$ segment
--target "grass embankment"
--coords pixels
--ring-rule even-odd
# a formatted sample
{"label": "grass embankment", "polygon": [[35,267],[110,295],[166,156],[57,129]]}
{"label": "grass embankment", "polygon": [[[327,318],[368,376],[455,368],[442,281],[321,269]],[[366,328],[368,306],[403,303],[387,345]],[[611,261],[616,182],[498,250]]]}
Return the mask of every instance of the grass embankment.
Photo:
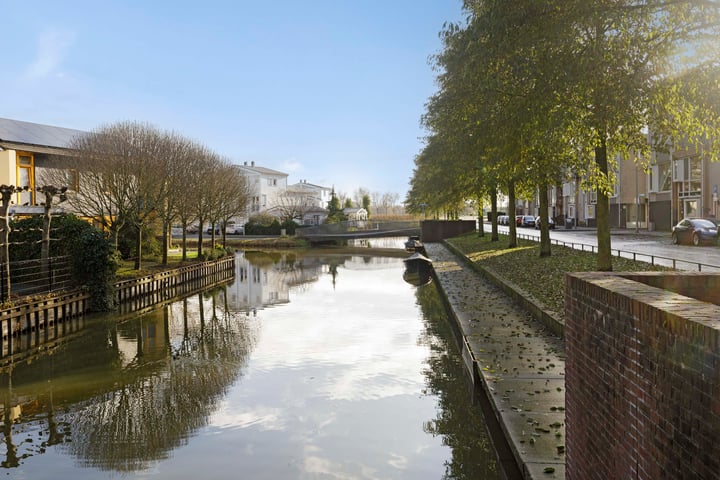
{"label": "grass embankment", "polygon": [[[508,248],[508,235],[499,235],[499,241],[492,242],[490,234],[486,232],[485,237],[479,237],[476,232],[446,240],[480,267],[493,270],[497,275],[507,279],[538,299],[551,311],[557,314],[561,319],[564,315],[564,273],[569,272],[587,272],[596,270],[596,254],[557,245],[551,246],[551,257],[539,257],[539,243],[519,238],[517,248]],[[662,271],[668,268],[623,258],[613,257],[613,271]]]}
{"label": "grass embankment", "polygon": [[[177,241],[169,252],[167,264],[161,264],[161,256],[143,256],[141,270],[134,270],[134,260],[121,260],[116,276],[120,279],[125,279],[138,277],[183,266],[197,261],[197,240],[187,242],[187,259],[183,262],[181,248]],[[294,237],[266,237],[262,238],[226,238],[226,247],[232,249],[264,248],[273,249],[285,249],[304,248],[308,246],[307,241]],[[210,249],[210,240],[204,247],[204,252]],[[217,248],[221,248],[219,242],[216,242]]]}

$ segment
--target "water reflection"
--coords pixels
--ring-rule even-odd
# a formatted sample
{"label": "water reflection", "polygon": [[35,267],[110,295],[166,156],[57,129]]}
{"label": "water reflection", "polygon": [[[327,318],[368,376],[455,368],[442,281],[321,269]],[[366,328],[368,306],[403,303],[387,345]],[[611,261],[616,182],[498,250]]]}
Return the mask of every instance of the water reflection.
{"label": "water reflection", "polygon": [[18,448],[24,448],[20,458],[45,453],[48,446],[60,444],[60,449],[76,457],[80,465],[96,467],[102,470],[132,471],[147,468],[151,462],[167,457],[171,450],[184,443],[197,430],[207,424],[207,420],[228,388],[239,376],[254,344],[255,331],[239,318],[216,303],[226,297],[221,289],[178,302],[118,326],[112,319],[98,319],[94,328],[88,330],[85,335],[63,345],[50,356],[38,362],[22,363],[4,370],[1,378],[6,389],[3,406],[5,425],[6,459],[2,466],[18,466]]}
{"label": "water reflection", "polygon": [[438,396],[439,404],[436,418],[425,423],[425,430],[432,435],[442,435],[444,443],[451,448],[452,458],[446,464],[445,479],[483,479],[488,480],[502,478],[499,473],[495,454],[489,438],[484,429],[484,420],[479,406],[473,405],[462,360],[454,344],[453,333],[447,319],[447,315],[437,290],[433,285],[417,289],[417,295],[425,320],[425,331],[422,340],[431,350],[424,373],[428,381],[428,391]]}
{"label": "water reflection", "polygon": [[3,467],[26,478],[101,478],[116,478],[119,472],[123,478],[182,478],[191,477],[236,478],[239,469],[249,478],[496,478],[495,465],[478,409],[472,406],[458,355],[454,353],[442,307],[434,285],[415,288],[402,281],[402,259],[337,254],[320,256],[310,254],[249,252],[237,257],[236,283],[184,299],[136,319],[118,324],[115,318],[91,319],[89,328],[45,354],[0,370],[3,395]]}

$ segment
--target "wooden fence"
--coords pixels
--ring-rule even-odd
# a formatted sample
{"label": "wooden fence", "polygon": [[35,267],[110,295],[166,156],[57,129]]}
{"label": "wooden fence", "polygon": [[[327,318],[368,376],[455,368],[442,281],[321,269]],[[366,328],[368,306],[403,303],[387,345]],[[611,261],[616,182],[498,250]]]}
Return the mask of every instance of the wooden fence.
{"label": "wooden fence", "polygon": [[[73,291],[50,298],[34,300],[6,309],[0,310],[0,359],[4,358],[19,352],[28,351],[38,346],[79,330],[85,326],[84,314],[88,311],[90,294],[82,291]],[[134,279],[116,282],[115,300],[121,314],[137,312],[174,298],[229,281],[234,277],[235,267],[234,255],[216,260],[195,264]]]}

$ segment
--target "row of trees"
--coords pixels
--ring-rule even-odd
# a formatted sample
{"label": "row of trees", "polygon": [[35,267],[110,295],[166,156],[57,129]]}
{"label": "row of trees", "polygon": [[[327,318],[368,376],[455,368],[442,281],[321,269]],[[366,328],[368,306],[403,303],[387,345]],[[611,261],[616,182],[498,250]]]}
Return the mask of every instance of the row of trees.
{"label": "row of trees", "polygon": [[[418,154],[405,207],[411,212],[457,212],[468,200],[481,204],[489,198],[494,220],[499,191],[505,194],[511,207],[519,195],[533,198],[538,191],[540,212],[548,212],[548,187],[562,185],[568,175],[584,179],[583,189],[597,191],[598,270],[612,270],[608,197],[614,183],[613,173],[616,154],[631,158],[649,158],[649,149],[665,150],[676,139],[705,144],[705,151],[717,158],[720,128],[719,65],[720,2],[706,0],[513,0],[464,0],[465,23],[446,25],[441,33],[444,49],[432,59],[437,73],[438,92],[429,99],[422,121],[429,133],[423,150]],[[540,255],[550,255],[549,233],[543,224]],[[516,244],[516,231],[511,221],[510,248]],[[498,240],[497,225],[493,222],[492,239]]]}
{"label": "row of trees", "polygon": [[122,230],[129,229],[135,239],[135,269],[141,269],[143,233],[156,224],[161,227],[163,240],[162,261],[166,264],[170,229],[172,224],[183,225],[182,251],[184,260],[187,254],[186,229],[192,223],[199,222],[198,243],[198,256],[203,256],[203,224],[225,224],[230,218],[245,212],[249,194],[246,178],[227,160],[203,145],[175,133],[161,130],[147,124],[135,122],[121,122],[100,128],[86,135],[75,137],[70,148],[74,156],[57,159],[57,168],[42,169],[37,184],[56,185],[71,185],[66,194],[69,209],[76,213],[93,219],[113,236],[116,249]]}

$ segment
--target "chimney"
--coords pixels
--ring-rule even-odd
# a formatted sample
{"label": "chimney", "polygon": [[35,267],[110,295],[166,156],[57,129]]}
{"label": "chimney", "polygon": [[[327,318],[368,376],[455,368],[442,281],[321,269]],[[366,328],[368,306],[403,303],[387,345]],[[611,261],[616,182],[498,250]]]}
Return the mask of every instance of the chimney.
{"label": "chimney", "polygon": [[253,166],[255,166],[255,162],[253,161],[251,161],[251,166],[255,167]]}

